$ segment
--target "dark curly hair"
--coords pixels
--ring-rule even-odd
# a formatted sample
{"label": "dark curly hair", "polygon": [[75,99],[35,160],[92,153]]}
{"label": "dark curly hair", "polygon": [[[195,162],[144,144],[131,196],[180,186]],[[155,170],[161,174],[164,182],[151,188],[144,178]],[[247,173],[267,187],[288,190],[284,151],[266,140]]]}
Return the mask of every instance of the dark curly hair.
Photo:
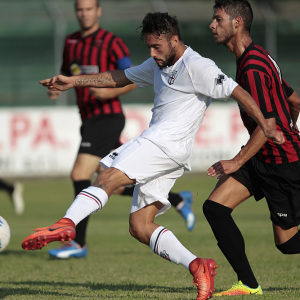
{"label": "dark curly hair", "polygon": [[145,35],[150,34],[155,34],[159,36],[162,34],[165,34],[169,40],[172,36],[177,35],[179,39],[180,40],[181,40],[181,36],[178,24],[178,20],[175,16],[171,16],[167,13],[156,12],[154,13],[149,13],[144,17],[141,28],[142,28],[141,35],[141,39],[144,40]]}
{"label": "dark curly hair", "polygon": [[219,9],[224,9],[225,12],[233,19],[239,16],[243,19],[244,24],[245,28],[248,32],[250,32],[251,26],[253,19],[253,13],[252,8],[250,4],[247,0],[215,0],[214,10]]}

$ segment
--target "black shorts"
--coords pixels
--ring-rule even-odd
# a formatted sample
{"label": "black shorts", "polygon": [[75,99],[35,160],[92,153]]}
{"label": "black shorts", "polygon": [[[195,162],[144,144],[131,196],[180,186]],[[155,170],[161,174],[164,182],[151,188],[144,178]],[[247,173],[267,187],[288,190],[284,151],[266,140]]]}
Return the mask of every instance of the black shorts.
{"label": "black shorts", "polygon": [[114,115],[107,115],[95,116],[91,118],[84,121],[80,129],[81,137],[82,137],[78,153],[85,153],[94,155],[102,158],[108,154],[111,150],[115,149],[121,145],[120,140],[120,136],[123,129],[125,125],[125,119],[124,114],[118,114]]}
{"label": "black shorts", "polygon": [[266,163],[254,157],[253,157],[235,173],[232,176],[246,187],[254,198],[258,201],[265,197],[270,211],[270,217],[273,223],[285,229],[300,225],[300,161],[286,164],[274,164]]}

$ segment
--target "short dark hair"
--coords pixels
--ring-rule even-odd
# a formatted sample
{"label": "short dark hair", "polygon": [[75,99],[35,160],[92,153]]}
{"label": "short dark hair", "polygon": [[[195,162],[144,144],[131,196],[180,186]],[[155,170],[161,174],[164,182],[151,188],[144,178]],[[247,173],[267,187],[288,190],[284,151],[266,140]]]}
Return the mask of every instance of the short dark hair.
{"label": "short dark hair", "polygon": [[[97,7],[100,7],[100,0],[95,0],[95,3]],[[76,9],[77,1],[77,0],[75,0],[75,7]]]}
{"label": "short dark hair", "polygon": [[215,0],[215,4],[213,8],[216,10],[217,9],[224,9],[226,13],[227,14],[233,19],[239,16],[243,19],[245,29],[249,32],[250,32],[251,27],[253,19],[253,13],[252,8],[250,4],[247,0]]}
{"label": "short dark hair", "polygon": [[159,36],[162,34],[168,35],[166,36],[169,40],[172,36],[177,35],[180,41],[181,39],[181,35],[178,24],[178,20],[177,20],[176,16],[171,16],[167,13],[156,12],[154,13],[147,13],[143,20],[141,28],[142,28],[141,35],[141,39],[143,40],[146,34],[155,34]]}

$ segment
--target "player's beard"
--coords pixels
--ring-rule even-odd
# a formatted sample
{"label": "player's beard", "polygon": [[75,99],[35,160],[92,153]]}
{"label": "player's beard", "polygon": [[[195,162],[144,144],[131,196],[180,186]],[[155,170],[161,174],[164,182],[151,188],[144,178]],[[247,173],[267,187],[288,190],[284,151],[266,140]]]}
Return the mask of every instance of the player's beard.
{"label": "player's beard", "polygon": [[231,26],[228,30],[224,35],[222,38],[223,39],[216,40],[216,43],[219,44],[226,46],[230,41],[233,36],[234,38],[234,33],[232,25]]}
{"label": "player's beard", "polygon": [[174,60],[176,55],[175,49],[171,46],[171,43],[169,43],[169,50],[170,50],[168,54],[166,55],[164,60],[162,61],[162,65],[159,66],[161,70],[162,69],[166,67],[170,66],[174,64]]}

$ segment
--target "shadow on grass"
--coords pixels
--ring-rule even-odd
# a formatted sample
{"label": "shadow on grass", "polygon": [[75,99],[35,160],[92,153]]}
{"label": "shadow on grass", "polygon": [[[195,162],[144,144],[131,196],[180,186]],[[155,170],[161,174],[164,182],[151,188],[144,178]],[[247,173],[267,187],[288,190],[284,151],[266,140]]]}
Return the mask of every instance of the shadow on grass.
{"label": "shadow on grass", "polygon": [[[13,285],[13,288],[0,288],[0,300],[8,296],[15,295],[31,296],[38,295],[58,297],[64,298],[65,297],[81,297],[83,296],[67,293],[59,292],[60,287],[63,288],[74,288],[79,287],[89,289],[96,291],[110,291],[115,292],[119,291],[138,292],[140,291],[168,293],[184,293],[196,291],[194,287],[174,287],[151,285],[142,285],[130,283],[126,284],[113,284],[91,283],[58,282],[38,281],[23,281],[17,282],[17,281],[9,283],[1,281],[0,285]],[[44,287],[49,287],[55,289],[55,291],[40,291],[34,290],[33,286]],[[28,284],[29,288],[23,287]]]}
{"label": "shadow on grass", "polygon": [[[6,250],[0,254],[2,255],[0,256],[12,256],[19,255],[17,256],[24,255],[28,256],[28,251],[23,250],[20,245],[20,250]],[[36,253],[38,253],[37,250]]]}
{"label": "shadow on grass", "polygon": [[18,296],[37,296],[35,297],[37,300],[39,295],[53,296],[53,298],[60,297],[63,299],[67,297],[75,296],[69,293],[63,293],[56,291],[39,291],[29,288],[22,288],[14,287],[12,288],[1,288],[0,293],[0,299],[4,299],[8,296],[13,296],[17,297]]}

